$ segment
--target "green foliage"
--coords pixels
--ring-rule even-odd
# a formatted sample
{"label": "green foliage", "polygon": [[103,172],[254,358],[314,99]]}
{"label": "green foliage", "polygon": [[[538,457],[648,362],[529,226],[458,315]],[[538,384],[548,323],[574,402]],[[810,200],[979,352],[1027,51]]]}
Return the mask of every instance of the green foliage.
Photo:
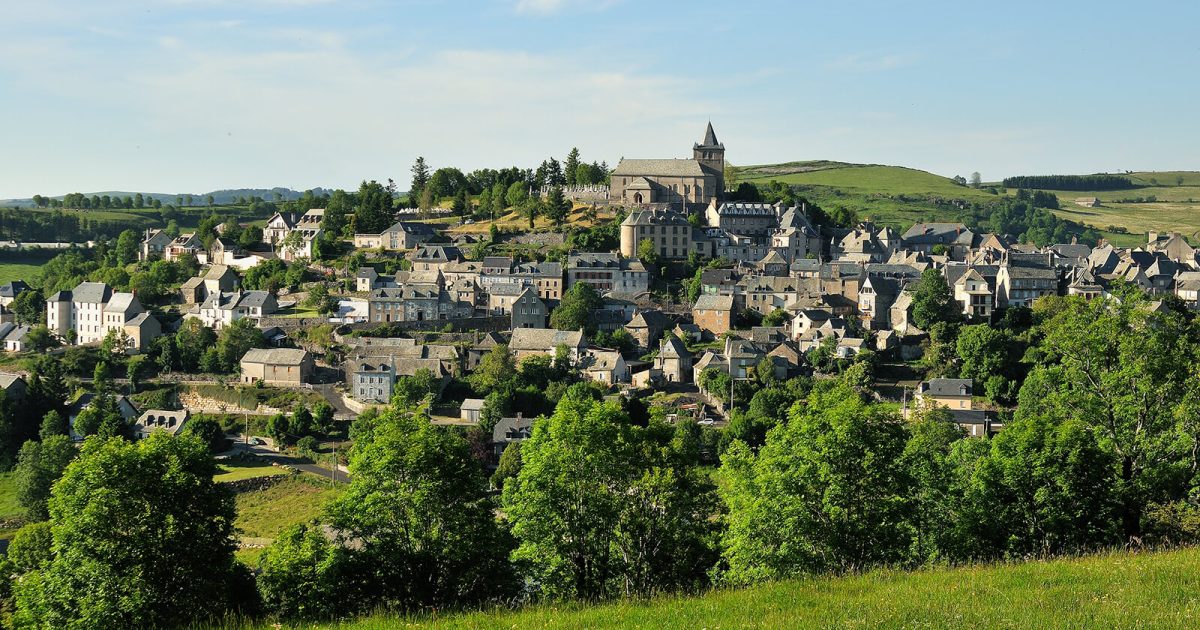
{"label": "green foliage", "polygon": [[16,595],[18,624],[45,627],[137,627],[178,625],[221,617],[236,610],[246,580],[233,559],[233,498],[211,480],[217,469],[205,445],[198,440],[156,434],[137,443],[91,439],[55,486],[49,506],[54,558],[32,579],[23,581]]}
{"label": "green foliage", "polygon": [[357,206],[354,213],[354,230],[359,233],[378,234],[391,225],[394,220],[393,197],[391,187],[387,188],[373,180],[362,182],[357,195]]}
{"label": "green foliage", "polygon": [[776,308],[765,316],[762,321],[762,326],[771,327],[779,327],[791,320],[787,310],[780,308]]}
{"label": "green foliage", "polygon": [[790,421],[772,430],[757,458],[742,443],[733,444],[723,458],[723,494],[729,509],[728,526],[721,543],[728,569],[723,579],[734,584],[828,571],[841,571],[901,561],[906,555],[911,530],[907,520],[912,480],[900,462],[906,439],[903,423],[891,413],[865,403],[859,393],[840,383],[824,391],[814,392],[807,406],[796,408]]}
{"label": "green foliage", "polygon": [[520,473],[504,485],[503,504],[520,545],[513,555],[515,561],[527,565],[545,597],[590,599],[696,588],[705,584],[707,571],[716,557],[713,552],[715,497],[707,479],[695,471],[696,462],[673,450],[674,431],[654,424],[645,430],[631,426],[628,418],[615,403],[599,403],[583,388],[576,386],[561,400],[554,415],[535,424],[532,438],[522,444]]}
{"label": "green foliage", "polygon": [[17,295],[10,307],[19,323],[26,325],[37,325],[44,324],[46,311],[44,294],[36,290],[27,290]]}
{"label": "green foliage", "polygon": [[393,400],[402,407],[409,407],[426,400],[435,401],[440,391],[441,384],[432,371],[426,368],[420,368],[410,376],[401,376],[396,379],[393,395]]}
{"label": "green foliage", "polygon": [[556,227],[561,227],[564,221],[567,217],[572,207],[571,201],[565,198],[561,187],[556,186],[551,189],[543,203],[542,213],[553,222]]}
{"label": "green foliage", "polygon": [[1143,295],[1125,295],[1122,301],[1067,298],[1055,302],[1038,331],[1044,336],[1039,349],[1048,362],[1033,369],[1022,386],[1016,416],[1017,420],[1049,418],[1056,423],[1077,422],[1080,432],[1091,433],[1106,455],[1112,457],[1117,480],[1114,485],[1123,535],[1129,537],[1142,535],[1141,518],[1148,502],[1160,503],[1184,497],[1192,474],[1197,432],[1194,419],[1200,403],[1200,390],[1195,377],[1196,335],[1191,324],[1177,312],[1154,313],[1145,308]]}
{"label": "green foliage", "polygon": [[1001,183],[1007,188],[1017,188],[1086,191],[1111,190],[1129,189],[1136,187],[1128,177],[1115,175],[1099,174],[1092,175],[1057,175],[1013,176],[1004,178]]}
{"label": "green foliage", "polygon": [[52,524],[46,520],[29,524],[17,531],[13,537],[7,550],[7,555],[14,569],[20,574],[24,574],[41,569],[53,559],[52,542]]}
{"label": "green foliage", "polygon": [[15,470],[18,501],[31,520],[43,520],[49,517],[48,506],[52,486],[62,475],[69,463],[75,459],[78,450],[66,434],[44,436],[41,442],[29,440],[21,449]]}
{"label": "green foliage", "polygon": [[197,417],[189,420],[185,428],[185,432],[196,437],[207,446],[212,453],[219,453],[229,449],[229,442],[219,422],[210,417]]}
{"label": "green foliage", "polygon": [[603,300],[591,285],[580,281],[564,293],[559,305],[553,310],[550,316],[550,325],[554,328],[561,330],[583,330],[590,335],[595,333],[595,324],[592,313],[603,306]]}
{"label": "green foliage", "polygon": [[189,372],[197,371],[200,367],[201,359],[207,349],[213,348],[216,341],[216,334],[198,319],[194,318],[185,318],[180,328],[174,336],[174,354],[176,365],[179,369]]}
{"label": "green foliage", "polygon": [[376,418],[369,432],[360,433],[350,455],[351,484],[347,490],[329,509],[332,524],[339,533],[339,541],[354,541],[354,547],[347,549],[347,570],[358,584],[358,596],[342,605],[361,612],[383,605],[404,609],[456,606],[507,596],[515,585],[506,557],[510,544],[493,517],[482,469],[472,457],[467,442],[456,433],[430,424],[428,417],[391,409]]}
{"label": "green foliage", "polygon": [[258,348],[264,348],[268,345],[260,330],[250,318],[240,318],[223,327],[217,337],[215,349],[217,357],[217,371],[232,373],[239,370],[241,358],[251,349]]}
{"label": "green foliage", "polygon": [[341,550],[328,539],[319,525],[299,524],[285,529],[261,555],[259,561],[260,574],[257,579],[258,589],[265,609],[274,616],[284,620],[323,620],[335,617],[344,607],[350,586],[342,572],[343,559]]}
{"label": "green foliage", "polygon": [[468,378],[473,387],[481,393],[490,393],[499,389],[513,380],[517,373],[515,361],[506,344],[498,344],[480,359],[480,363]]}
{"label": "green foliage", "polygon": [[510,444],[506,447],[501,455],[496,469],[490,479],[492,485],[499,490],[503,490],[504,486],[508,481],[517,477],[522,467],[522,459],[521,454],[522,442],[515,442]]}
{"label": "green foliage", "polygon": [[961,307],[954,299],[953,292],[940,271],[935,269],[928,269],[923,272],[913,297],[912,308],[913,322],[922,330],[929,331],[935,323],[954,323],[961,320]]}

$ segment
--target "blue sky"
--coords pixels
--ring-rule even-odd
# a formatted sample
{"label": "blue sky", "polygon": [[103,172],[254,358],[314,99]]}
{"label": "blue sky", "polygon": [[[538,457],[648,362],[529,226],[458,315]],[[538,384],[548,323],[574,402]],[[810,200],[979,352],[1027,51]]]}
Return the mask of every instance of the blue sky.
{"label": "blue sky", "polygon": [[626,0],[142,0],[0,1],[0,198],[114,189],[180,193],[239,187],[355,187],[360,180],[394,178],[405,188],[413,158],[423,154],[433,167],[531,166],[578,145],[585,159],[615,162],[624,157],[686,157],[710,117],[732,163],[740,165],[811,159],[906,165],[949,176],[979,170],[987,180],[1014,174],[1200,168],[1199,3],[1168,2],[662,2]]}

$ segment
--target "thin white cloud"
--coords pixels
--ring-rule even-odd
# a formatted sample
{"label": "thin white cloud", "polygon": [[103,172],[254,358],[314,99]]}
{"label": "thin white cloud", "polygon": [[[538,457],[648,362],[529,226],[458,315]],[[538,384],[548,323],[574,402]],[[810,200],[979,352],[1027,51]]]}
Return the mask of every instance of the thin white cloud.
{"label": "thin white cloud", "polygon": [[514,6],[515,12],[519,14],[544,16],[559,13],[568,10],[579,10],[600,11],[605,10],[619,4],[622,0],[517,0]]}
{"label": "thin white cloud", "polygon": [[913,54],[900,54],[852,53],[835,58],[826,65],[828,69],[839,71],[868,72],[885,71],[912,65],[918,60],[918,56]]}

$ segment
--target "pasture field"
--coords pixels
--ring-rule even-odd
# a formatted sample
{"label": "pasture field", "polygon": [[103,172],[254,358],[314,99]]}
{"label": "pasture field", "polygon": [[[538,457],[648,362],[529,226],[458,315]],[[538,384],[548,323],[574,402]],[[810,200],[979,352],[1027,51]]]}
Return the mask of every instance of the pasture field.
{"label": "pasture field", "polygon": [[379,614],[362,620],[331,625],[307,623],[293,627],[380,630],[391,628],[652,628],[656,629],[731,628],[814,628],[837,627],[872,628],[1194,628],[1200,625],[1200,550],[1184,549],[1174,551],[1133,553],[1117,552],[1079,558],[915,571],[880,570],[860,575],[777,582],[738,590],[717,590],[698,597],[660,597],[645,601],[620,601],[594,606],[579,604],[545,605],[517,611],[486,611],[434,617],[398,617]]}

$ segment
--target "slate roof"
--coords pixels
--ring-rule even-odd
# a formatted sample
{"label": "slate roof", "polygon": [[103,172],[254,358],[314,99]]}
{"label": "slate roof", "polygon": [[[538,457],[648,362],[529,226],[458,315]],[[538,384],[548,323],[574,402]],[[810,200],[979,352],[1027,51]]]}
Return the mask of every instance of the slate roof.
{"label": "slate roof", "polygon": [[24,382],[23,378],[20,374],[0,373],[0,388],[6,391],[13,386],[14,382],[20,381]]}
{"label": "slate roof", "polygon": [[569,254],[568,261],[568,268],[620,268],[620,257],[615,253],[591,252],[584,252]]}
{"label": "slate roof", "polygon": [[512,331],[512,337],[509,345],[511,350],[530,350],[543,351],[556,348],[562,343],[570,347],[579,347],[583,345],[583,331],[566,331],[551,329],[518,328]]}
{"label": "slate roof", "polygon": [[255,308],[263,308],[268,300],[272,297],[270,293],[266,291],[246,291],[236,305],[240,307]]}
{"label": "slate roof", "polygon": [[682,341],[673,335],[666,335],[661,343],[660,357],[669,358],[674,358],[687,357],[691,355]]}
{"label": "slate roof", "polygon": [[507,443],[523,441],[531,436],[532,432],[532,426],[534,419],[517,416],[518,417],[501,418],[497,423],[493,429],[493,435],[492,439],[493,443]]}
{"label": "slate roof", "polygon": [[107,302],[112,295],[112,290],[107,284],[95,282],[83,282],[77,286],[70,293],[73,302],[102,304]]}
{"label": "slate roof", "polygon": [[703,310],[709,310],[732,311],[734,301],[733,296],[725,295],[715,295],[705,294],[698,297],[692,311]]}
{"label": "slate roof", "polygon": [[114,312],[119,313],[124,312],[132,308],[141,309],[141,305],[137,300],[135,294],[121,292],[112,294],[111,298],[104,308],[104,312]]}
{"label": "slate roof", "polygon": [[613,176],[660,176],[701,177],[707,174],[700,162],[694,159],[622,159],[612,173]]}
{"label": "slate roof", "polygon": [[30,288],[23,280],[15,280],[0,285],[0,297],[9,298],[14,298],[20,293]]}
{"label": "slate roof", "polygon": [[[970,379],[960,379],[936,378],[919,383],[917,390],[919,393],[926,394],[936,397],[949,396],[956,396],[971,395],[974,382]],[[965,394],[962,392],[965,387]]]}
{"label": "slate roof", "polygon": [[241,362],[260,363],[274,365],[289,365],[298,366],[307,358],[308,354],[304,349],[281,348],[269,348],[265,349],[251,349],[242,357]]}

